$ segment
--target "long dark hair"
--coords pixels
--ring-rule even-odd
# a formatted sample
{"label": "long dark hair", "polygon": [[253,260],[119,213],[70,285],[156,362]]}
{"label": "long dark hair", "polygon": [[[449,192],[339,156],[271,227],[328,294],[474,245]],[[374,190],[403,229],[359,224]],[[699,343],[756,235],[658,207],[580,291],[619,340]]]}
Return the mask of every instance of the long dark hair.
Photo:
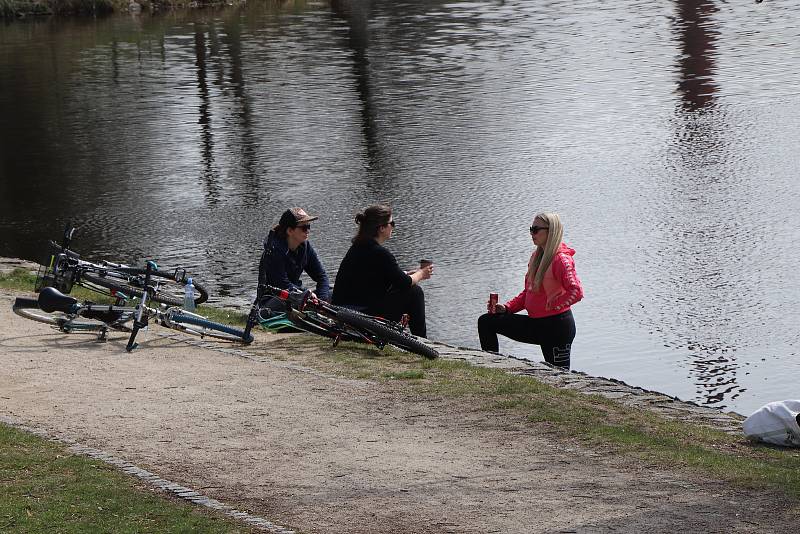
{"label": "long dark hair", "polygon": [[288,239],[287,229],[291,227],[283,225],[279,223],[274,226],[272,230],[277,237],[284,239]]}
{"label": "long dark hair", "polygon": [[355,221],[359,226],[358,232],[352,241],[355,243],[362,243],[374,238],[378,235],[380,227],[388,224],[392,217],[392,208],[387,205],[372,205],[365,209],[362,213],[358,213],[355,217]]}

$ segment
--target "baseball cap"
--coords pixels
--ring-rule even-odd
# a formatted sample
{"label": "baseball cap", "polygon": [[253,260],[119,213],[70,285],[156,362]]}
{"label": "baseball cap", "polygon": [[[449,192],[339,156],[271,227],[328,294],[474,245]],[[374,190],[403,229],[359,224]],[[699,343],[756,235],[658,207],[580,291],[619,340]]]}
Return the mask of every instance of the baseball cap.
{"label": "baseball cap", "polygon": [[318,217],[310,215],[301,208],[299,207],[294,207],[286,210],[282,215],[279,222],[280,225],[286,227],[295,227],[301,224],[310,222],[318,219]]}

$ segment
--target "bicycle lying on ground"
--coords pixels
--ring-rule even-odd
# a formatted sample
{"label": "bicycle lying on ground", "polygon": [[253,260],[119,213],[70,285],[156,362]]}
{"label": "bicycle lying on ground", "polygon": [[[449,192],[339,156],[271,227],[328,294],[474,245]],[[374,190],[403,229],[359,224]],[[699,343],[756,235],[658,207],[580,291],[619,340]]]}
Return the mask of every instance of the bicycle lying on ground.
{"label": "bicycle lying on ground", "polygon": [[285,309],[285,316],[277,321],[287,321],[299,329],[332,339],[335,347],[340,341],[354,341],[368,343],[381,349],[388,344],[433,359],[438,357],[437,351],[406,331],[405,324],[369,315],[347,308],[330,304],[316,298],[310,290],[301,291],[297,290],[290,291],[267,285],[259,285],[261,297],[255,299],[249,315],[245,333],[249,334],[252,327],[257,324],[275,322],[275,316],[263,314],[270,308],[265,308],[264,302],[272,298],[280,299]]}
{"label": "bicycle lying on ground", "polygon": [[117,302],[113,304],[96,304],[91,302],[79,303],[77,299],[64,294],[52,286],[42,288],[37,299],[18,297],[13,304],[13,311],[23,317],[55,326],[63,332],[97,332],[101,340],[105,340],[109,329],[131,333],[125,349],[130,353],[137,345],[135,340],[139,331],[148,326],[150,320],[164,327],[195,335],[245,343],[252,343],[253,337],[249,330],[245,331],[226,325],[212,321],[202,316],[179,308],[162,306],[152,307],[148,304],[155,285],[152,281],[152,274],[159,272],[155,264],[148,262],[145,272],[141,298],[136,306],[126,306],[127,295],[117,292]]}
{"label": "bicycle lying on ground", "polygon": [[[142,297],[146,283],[146,273],[144,269],[106,261],[95,263],[79,259],[80,255],[69,249],[75,229],[67,225],[60,245],[51,240],[49,245],[54,249],[48,263],[42,266],[38,274],[35,290],[39,292],[43,287],[54,287],[62,293],[70,293],[73,286],[77,284],[102,294],[114,296],[117,291],[131,297]],[[149,300],[170,305],[180,305],[184,302],[185,288],[189,278],[185,269],[176,269],[172,271],[154,269],[149,274],[149,281],[154,282],[148,295]],[[209,298],[206,289],[192,278],[195,295],[195,306],[204,302]]]}

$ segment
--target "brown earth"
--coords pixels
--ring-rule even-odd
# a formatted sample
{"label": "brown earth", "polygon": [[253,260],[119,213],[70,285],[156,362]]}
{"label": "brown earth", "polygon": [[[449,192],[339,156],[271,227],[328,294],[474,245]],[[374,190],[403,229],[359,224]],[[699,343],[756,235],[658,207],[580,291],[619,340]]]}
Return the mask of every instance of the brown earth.
{"label": "brown earth", "polygon": [[734,489],[722,482],[591,449],[548,433],[545,428],[508,415],[498,416],[446,398],[419,397],[401,384],[340,378],[312,367],[320,345],[284,342],[279,336],[262,335],[245,352],[196,346],[178,339],[158,336],[157,326],[134,353],[125,353],[125,334],[115,334],[104,344],[87,335],[66,335],[11,313],[12,295],[5,293],[0,300],[0,416],[109,453],[224,502],[280,524],[311,533],[353,533],[720,532],[796,532],[800,523],[795,502],[769,492]]}

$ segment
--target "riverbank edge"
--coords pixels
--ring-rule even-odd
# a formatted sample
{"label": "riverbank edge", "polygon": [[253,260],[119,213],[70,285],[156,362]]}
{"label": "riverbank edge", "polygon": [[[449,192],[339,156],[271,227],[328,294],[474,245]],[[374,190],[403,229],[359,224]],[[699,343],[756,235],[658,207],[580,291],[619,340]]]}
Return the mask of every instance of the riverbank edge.
{"label": "riverbank edge", "polygon": [[246,0],[0,0],[0,18],[10,20],[34,17],[61,16],[89,16],[108,15],[116,13],[155,13],[164,11],[238,5],[244,4]]}
{"label": "riverbank edge", "polygon": [[[499,353],[493,353],[471,348],[456,346],[432,340],[426,340],[440,353],[440,359],[461,360],[478,367],[498,369],[516,375],[531,377],[541,382],[554,387],[571,390],[589,395],[598,395],[609,399],[628,407],[649,411],[670,419],[693,423],[734,435],[742,435],[742,421],[746,418],[738,413],[700,405],[691,401],[682,400],[677,397],[631,385],[617,379],[589,375],[578,371],[569,371],[553,367],[541,362],[530,361]],[[39,265],[30,261],[13,258],[0,257],[0,274],[5,274],[19,268],[29,270],[33,275],[38,271]]]}

